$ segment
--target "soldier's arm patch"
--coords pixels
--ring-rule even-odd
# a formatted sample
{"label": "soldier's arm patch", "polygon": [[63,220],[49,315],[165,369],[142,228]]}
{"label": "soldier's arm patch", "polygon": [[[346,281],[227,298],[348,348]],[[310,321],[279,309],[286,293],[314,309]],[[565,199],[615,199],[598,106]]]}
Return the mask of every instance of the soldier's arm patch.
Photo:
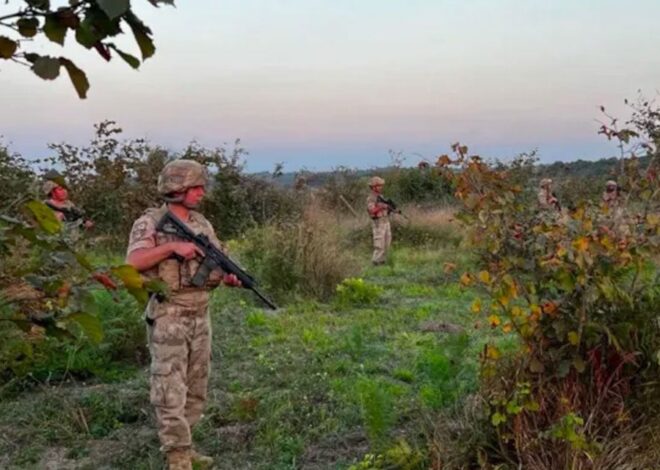
{"label": "soldier's arm patch", "polygon": [[136,241],[144,239],[147,232],[147,221],[141,221],[136,223],[131,232],[130,237],[131,241]]}
{"label": "soldier's arm patch", "polygon": [[128,255],[134,250],[146,248],[152,248],[156,246],[155,232],[155,223],[147,217],[142,217],[135,222],[131,230],[127,252]]}

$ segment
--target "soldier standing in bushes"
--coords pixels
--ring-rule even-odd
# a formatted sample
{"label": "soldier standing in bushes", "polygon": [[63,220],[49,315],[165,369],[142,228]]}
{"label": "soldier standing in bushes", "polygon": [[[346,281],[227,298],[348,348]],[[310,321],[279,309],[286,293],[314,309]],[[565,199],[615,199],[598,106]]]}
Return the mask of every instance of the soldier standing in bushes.
{"label": "soldier standing in bushes", "polygon": [[387,252],[391,244],[391,229],[389,217],[390,207],[380,200],[385,182],[385,180],[377,176],[375,176],[370,179],[369,185],[371,192],[367,199],[367,208],[369,215],[372,220],[373,251],[372,262],[375,265],[381,265],[386,262]]}
{"label": "soldier standing in bushes", "polygon": [[147,307],[146,316],[151,363],[150,372],[150,401],[155,407],[159,438],[170,470],[190,470],[193,463],[206,468],[212,464],[212,458],[200,454],[192,448],[191,430],[201,417],[206,402],[211,352],[211,330],[209,314],[209,292],[223,282],[229,286],[239,286],[240,282],[235,275],[226,275],[216,272],[212,273],[207,284],[201,288],[193,287],[191,280],[199,265],[200,248],[193,244],[156,230],[158,221],[169,210],[195,232],[205,234],[218,248],[222,248],[209,221],[195,209],[204,197],[208,177],[206,168],[195,160],[174,160],[165,166],[158,179],[158,191],[166,202],[162,207],[147,210],[132,226],[126,260],[147,278],[156,278],[166,282],[170,292],[166,301],[152,296]]}
{"label": "soldier standing in bushes", "polygon": [[552,190],[552,180],[549,178],[545,178],[540,181],[540,185],[537,197],[538,199],[539,207],[543,210],[549,210],[560,211],[561,207],[559,201],[557,197]]}
{"label": "soldier standing in bushes", "polygon": [[602,195],[602,200],[605,205],[611,210],[615,210],[619,208],[621,204],[620,189],[617,182],[613,180],[606,181],[606,186],[605,190]]}
{"label": "soldier standing in bushes", "polygon": [[46,197],[45,204],[52,209],[59,220],[70,225],[82,224],[87,229],[91,229],[94,225],[92,220],[85,218],[84,213],[77,208],[69,198],[68,189],[62,184],[55,181],[51,177],[46,179],[42,187],[43,194]]}

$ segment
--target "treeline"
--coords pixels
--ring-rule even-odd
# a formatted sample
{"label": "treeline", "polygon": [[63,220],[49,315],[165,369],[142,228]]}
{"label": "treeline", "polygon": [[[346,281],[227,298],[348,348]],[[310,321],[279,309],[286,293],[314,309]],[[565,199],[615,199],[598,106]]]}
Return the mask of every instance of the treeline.
{"label": "treeline", "polygon": [[[209,169],[212,178],[208,194],[201,209],[209,218],[223,239],[233,238],[252,227],[265,225],[273,221],[296,221],[311,200],[323,208],[361,214],[368,191],[367,181],[371,172],[340,168],[319,178],[313,175],[298,173],[292,185],[282,184],[282,173],[250,174],[245,171],[245,151],[237,140],[232,148],[205,148],[193,141],[181,152],[175,153],[141,139],[126,140],[121,138],[122,130],[114,121],[105,121],[95,125],[94,137],[88,145],[80,147],[64,143],[50,144],[51,156],[41,160],[29,160],[0,145],[0,207],[9,215],[15,215],[25,200],[44,197],[40,190],[45,177],[56,171],[68,184],[72,201],[95,222],[95,232],[116,245],[124,242],[132,223],[146,208],[162,204],[155,188],[158,175],[165,164],[174,158],[190,158],[205,164]],[[388,179],[388,193],[402,202],[439,202],[451,199],[452,189],[432,172],[415,169],[391,168],[382,174]]]}
{"label": "treeline", "polygon": [[[161,204],[156,189],[157,176],[165,163],[175,158],[191,158],[207,165],[212,175],[210,190],[202,208],[224,239],[234,238],[250,228],[276,221],[296,220],[311,199],[325,208],[338,212],[362,214],[368,190],[367,179],[376,173],[387,180],[385,193],[399,203],[424,207],[455,204],[454,190],[446,180],[439,178],[436,166],[422,162],[415,167],[391,166],[366,170],[341,167],[329,172],[311,172],[283,173],[279,166],[271,173],[250,174],[245,171],[245,151],[237,140],[232,148],[206,148],[193,141],[181,152],[174,152],[140,139],[122,140],[122,130],[114,121],[104,121],[94,126],[94,135],[88,146],[79,147],[63,143],[49,145],[52,155],[42,160],[29,160],[0,145],[0,202],[3,212],[11,215],[17,211],[21,202],[33,197],[42,198],[40,188],[44,175],[56,169],[70,186],[70,197],[96,224],[95,232],[116,246],[124,243],[131,224],[145,208]],[[554,188],[565,207],[580,199],[596,199],[600,194],[606,180],[616,177],[619,159],[613,158],[594,161],[558,162],[548,165],[539,165],[533,154],[527,157],[535,163],[521,183],[532,195],[540,178],[551,177],[555,182]]]}

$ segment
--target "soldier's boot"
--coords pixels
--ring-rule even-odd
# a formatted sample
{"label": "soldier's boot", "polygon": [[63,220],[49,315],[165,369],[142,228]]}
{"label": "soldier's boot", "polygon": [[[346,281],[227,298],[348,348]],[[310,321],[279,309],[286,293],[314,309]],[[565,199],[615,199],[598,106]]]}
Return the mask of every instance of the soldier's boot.
{"label": "soldier's boot", "polygon": [[167,452],[167,470],[192,470],[191,454],[189,449],[183,448],[177,448],[179,449],[174,449]]}
{"label": "soldier's boot", "polygon": [[193,449],[192,449],[190,454],[192,463],[195,464],[196,468],[203,470],[210,468],[213,464],[214,461],[212,457],[204,455],[200,453]]}

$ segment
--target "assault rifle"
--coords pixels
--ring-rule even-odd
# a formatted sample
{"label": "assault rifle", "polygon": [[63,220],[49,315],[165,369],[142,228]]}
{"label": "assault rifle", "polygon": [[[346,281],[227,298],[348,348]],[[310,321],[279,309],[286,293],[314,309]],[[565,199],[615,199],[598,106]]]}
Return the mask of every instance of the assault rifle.
{"label": "assault rifle", "polygon": [[85,213],[75,208],[67,208],[59,207],[53,204],[49,200],[44,203],[52,210],[57,212],[61,212],[64,216],[64,220],[68,222],[73,222],[85,218]]}
{"label": "assault rifle", "polygon": [[257,281],[230,258],[220,250],[203,234],[196,234],[177,217],[169,211],[158,222],[156,230],[168,234],[173,235],[186,241],[193,243],[204,252],[204,257],[197,271],[194,275],[191,281],[194,286],[201,287],[205,285],[211,272],[215,270],[220,270],[227,274],[234,274],[241,282],[243,288],[249,289],[256,294],[258,298],[268,306],[271,310],[276,310],[277,306],[269,299],[257,289]]}
{"label": "assault rifle", "polygon": [[377,200],[377,202],[384,204],[388,206],[388,214],[391,213],[395,213],[407,218],[402,212],[399,208],[398,210],[396,203],[391,199],[385,198],[381,195],[378,195]]}

